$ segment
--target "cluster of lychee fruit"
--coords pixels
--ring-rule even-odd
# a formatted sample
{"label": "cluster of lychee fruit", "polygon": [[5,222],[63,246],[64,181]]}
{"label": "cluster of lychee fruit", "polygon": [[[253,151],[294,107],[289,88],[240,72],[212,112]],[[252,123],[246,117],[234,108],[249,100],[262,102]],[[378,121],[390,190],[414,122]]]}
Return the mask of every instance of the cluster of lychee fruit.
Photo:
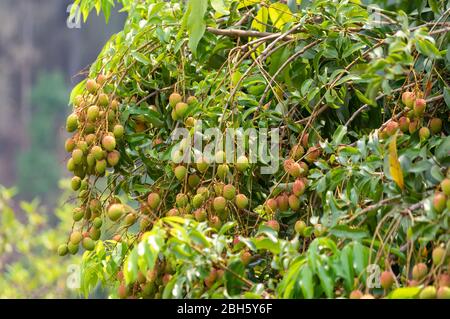
{"label": "cluster of lychee fruit", "polygon": [[74,209],[73,214],[74,222],[83,222],[79,230],[72,230],[68,243],[60,246],[58,250],[59,255],[64,255],[68,252],[73,254],[77,252],[80,242],[86,250],[94,249],[95,241],[99,239],[101,233],[102,215],[102,205],[98,195],[89,185],[89,176],[104,176],[108,167],[115,167],[120,162],[120,153],[117,148],[124,135],[124,128],[119,121],[119,107],[120,103],[107,89],[108,76],[101,74],[95,79],[87,79],[84,94],[76,96],[73,102],[74,106],[73,111],[66,119],[66,130],[73,135],[65,141],[65,149],[70,155],[67,164],[67,169],[75,175],[71,181],[71,186],[74,191],[79,191],[78,197],[82,205]]}
{"label": "cluster of lychee fruit", "polygon": [[439,134],[442,130],[442,121],[439,117],[434,117],[430,119],[427,125],[424,119],[427,104],[425,99],[423,97],[423,93],[418,91],[416,92],[407,91],[402,93],[402,103],[404,104],[405,108],[404,112],[406,115],[400,117],[397,121],[391,119],[380,133],[380,138],[386,138],[395,134],[399,130],[404,133],[408,134],[412,134],[418,131],[419,137],[421,141],[425,141],[433,134]]}

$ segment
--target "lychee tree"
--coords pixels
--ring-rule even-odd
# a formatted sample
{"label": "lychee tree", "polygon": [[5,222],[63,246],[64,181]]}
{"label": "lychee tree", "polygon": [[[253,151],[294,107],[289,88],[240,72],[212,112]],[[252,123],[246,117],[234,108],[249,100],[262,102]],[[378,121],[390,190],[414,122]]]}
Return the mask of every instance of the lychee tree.
{"label": "lychee tree", "polygon": [[[110,288],[113,297],[174,298],[246,297],[289,298],[347,297],[352,298],[449,298],[449,261],[450,161],[449,114],[449,4],[437,1],[419,13],[373,9],[356,1],[257,1],[253,0],[123,1],[75,0],[74,13],[87,17],[94,8],[108,18],[113,4],[121,4],[128,17],[123,30],[112,37],[91,66],[86,80],[76,85],[71,95],[72,112],[67,119],[67,167],[74,175],[72,183],[78,205],[74,212],[74,226],[58,253],[77,253],[81,244],[84,249],[82,291],[86,296],[100,282]],[[279,147],[271,147],[244,135],[244,149],[257,145],[259,154],[265,153],[267,162],[216,147],[211,153],[195,145],[195,139],[223,146],[229,128],[260,131],[271,129],[279,140]],[[189,133],[179,140],[172,133],[181,129]],[[204,129],[215,129],[219,137],[206,134]],[[278,169],[266,170],[273,162]]]}

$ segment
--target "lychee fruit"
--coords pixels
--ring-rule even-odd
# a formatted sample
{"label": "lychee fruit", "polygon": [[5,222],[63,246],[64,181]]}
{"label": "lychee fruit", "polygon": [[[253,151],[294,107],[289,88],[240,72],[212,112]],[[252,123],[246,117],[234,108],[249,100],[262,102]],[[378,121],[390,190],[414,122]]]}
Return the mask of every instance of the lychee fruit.
{"label": "lychee fruit", "polygon": [[413,92],[405,91],[407,92],[403,92],[402,97],[402,101],[405,106],[409,108],[412,108],[414,104],[415,98],[415,93]]}
{"label": "lychee fruit", "polygon": [[426,106],[426,101],[423,99],[416,99],[414,103],[414,114],[416,117],[420,117],[424,114]]}
{"label": "lychee fruit", "polygon": [[442,190],[445,195],[450,196],[450,178],[445,178],[445,179],[441,181],[440,185]]}
{"label": "lychee fruit", "polygon": [[303,195],[306,187],[304,182],[303,179],[297,179],[293,184],[292,191],[294,195],[299,196]]}
{"label": "lychee fruit", "polygon": [[197,187],[200,183],[201,181],[199,176],[195,174],[190,174],[188,178],[188,185],[192,188],[193,188]]}
{"label": "lychee fruit", "polygon": [[183,119],[188,109],[188,104],[187,104],[183,102],[180,102],[176,104],[175,109],[176,114],[178,119]]}
{"label": "lychee fruit", "polygon": [[210,219],[210,223],[211,227],[215,228],[216,230],[220,229],[220,228],[222,225],[222,223],[219,217],[217,216],[211,216]]}
{"label": "lychee fruit", "polygon": [[409,125],[409,133],[412,134],[418,130],[419,122],[417,119],[412,121],[411,121]]}
{"label": "lychee fruit", "polygon": [[161,200],[160,195],[157,193],[153,192],[148,195],[147,201],[150,208],[154,210],[157,209],[160,204]]}
{"label": "lychee fruit", "polygon": [[438,265],[442,263],[445,257],[446,252],[444,248],[442,247],[436,247],[432,252],[432,258],[433,264],[437,266]]}
{"label": "lychee fruit", "polygon": [[217,173],[218,177],[222,180],[225,180],[229,172],[229,166],[226,164],[220,164],[217,168]]}
{"label": "lychee fruit", "polygon": [[241,172],[242,172],[248,169],[249,165],[249,161],[247,157],[243,155],[239,157],[238,157],[235,165],[237,170]]}
{"label": "lychee fruit", "polygon": [[124,133],[124,127],[122,125],[118,124],[116,124],[113,129],[113,134],[116,139],[121,139],[123,137]]}
{"label": "lychee fruit", "polygon": [[398,129],[399,128],[399,124],[395,121],[389,121],[385,127],[386,133],[389,136],[393,136]]}
{"label": "lychee fruit", "polygon": [[450,288],[446,287],[440,287],[437,291],[436,297],[438,298],[436,299],[450,299]]}
{"label": "lychee fruit", "polygon": [[446,199],[447,201],[445,194],[444,194],[440,192],[436,192],[434,195],[433,202],[433,207],[436,212],[440,213],[445,209],[446,205]]}
{"label": "lychee fruit", "polygon": [[98,100],[98,104],[103,107],[105,107],[109,105],[109,99],[108,95],[107,95],[103,93],[99,95]]}
{"label": "lychee fruit", "polygon": [[415,265],[414,266],[412,272],[412,278],[417,281],[419,281],[425,277],[427,275],[428,269],[427,265],[424,263],[419,263]]}
{"label": "lychee fruit", "polygon": [[306,153],[305,159],[308,163],[312,163],[316,161],[319,157],[321,153],[320,147],[314,146],[308,149]]}
{"label": "lychee fruit", "polygon": [[408,117],[402,116],[399,120],[398,122],[400,130],[405,133],[409,131],[410,119]]}
{"label": "lychee fruit", "polygon": [[226,206],[226,199],[224,197],[220,196],[215,198],[214,197],[213,204],[214,210],[219,213],[224,211]]}
{"label": "lychee fruit", "polygon": [[68,251],[68,248],[67,244],[62,244],[58,246],[57,252],[59,256],[63,256],[67,255]]}
{"label": "lychee fruit", "polygon": [[297,211],[300,207],[300,201],[298,197],[296,195],[292,194],[293,195],[290,195],[288,199],[289,205],[289,206],[293,211]]}
{"label": "lychee fruit", "polygon": [[179,165],[174,170],[175,177],[180,181],[183,181],[187,173],[187,170],[185,166]]}
{"label": "lychee fruit", "polygon": [[75,231],[71,233],[69,241],[74,245],[78,245],[81,241],[83,238],[82,233],[78,231]]}
{"label": "lychee fruit", "polygon": [[181,208],[186,207],[186,206],[188,203],[189,199],[187,195],[182,193],[178,193],[176,197],[176,205]]}
{"label": "lychee fruit", "polygon": [[108,153],[107,157],[107,161],[109,165],[113,167],[117,165],[120,159],[120,153],[116,150],[111,151],[113,152]]}
{"label": "lychee fruit", "polygon": [[104,149],[110,152],[114,150],[116,146],[116,141],[113,135],[107,135],[103,137],[102,141],[102,145]]}
{"label": "lychee fruit", "polygon": [[426,287],[422,289],[419,295],[419,298],[422,299],[435,299],[436,297],[437,292],[435,287],[433,286],[426,286]]}
{"label": "lychee fruit", "polygon": [[198,172],[204,173],[208,170],[209,166],[209,162],[208,161],[205,157],[200,157],[202,158],[199,158],[196,164]]}
{"label": "lychee fruit", "polygon": [[193,197],[192,202],[194,208],[198,208],[202,206],[203,205],[204,199],[203,195],[199,194],[197,194]]}
{"label": "lychee fruit", "polygon": [[81,180],[78,176],[74,176],[71,181],[71,188],[75,191],[77,191],[81,186]]}
{"label": "lychee fruit", "polygon": [[291,155],[293,159],[297,161],[298,160],[303,156],[305,152],[303,146],[299,144],[295,144],[291,150]]}
{"label": "lychee fruit", "polygon": [[248,207],[249,201],[247,197],[243,194],[238,194],[235,201],[236,205],[239,209],[244,209]]}
{"label": "lychee fruit", "polygon": [[83,151],[77,148],[78,149],[74,149],[72,153],[72,158],[75,165],[78,165],[82,163],[83,159]]}
{"label": "lychee fruit", "polygon": [[252,256],[250,252],[246,250],[243,250],[240,255],[240,259],[245,266],[246,266],[251,262]]}
{"label": "lychee fruit", "polygon": [[226,185],[225,185],[223,189],[223,197],[228,200],[232,200],[234,199],[236,194],[236,190],[234,186],[230,184]]}
{"label": "lychee fruit", "polygon": [[69,153],[73,151],[75,147],[75,143],[73,139],[72,138],[68,138],[65,142],[65,150]]}
{"label": "lychee fruit", "polygon": [[95,170],[98,174],[102,175],[106,170],[106,166],[107,166],[106,160],[102,159],[104,160],[100,160],[96,161]]}
{"label": "lychee fruit", "polygon": [[66,128],[67,132],[71,133],[77,130],[78,128],[78,117],[74,112],[67,117],[66,124]]}
{"label": "lychee fruit", "polygon": [[277,206],[280,211],[283,212],[287,211],[289,208],[289,197],[285,192],[277,197]]}
{"label": "lychee fruit", "polygon": [[180,94],[176,92],[173,92],[169,97],[169,105],[173,108],[180,102],[182,101],[182,98]]}
{"label": "lychee fruit", "polygon": [[100,160],[103,159],[104,155],[103,149],[99,146],[96,145],[92,147],[90,153],[93,155],[96,160]]}
{"label": "lychee fruit", "polygon": [[278,203],[276,199],[272,198],[271,198],[266,201],[265,208],[266,212],[270,213],[274,213],[277,209],[278,207]]}
{"label": "lychee fruit", "polygon": [[299,235],[303,235],[304,231],[306,228],[306,224],[303,220],[299,220],[295,223],[294,228],[295,232],[299,234]]}
{"label": "lychee fruit", "polygon": [[194,216],[197,221],[202,222],[206,220],[207,216],[207,212],[203,209],[200,208],[195,211],[194,212]]}
{"label": "lychee fruit", "polygon": [[87,111],[87,117],[88,121],[93,122],[95,122],[99,116],[99,111],[100,113],[99,107],[97,105],[93,105],[89,107]]}
{"label": "lychee fruit", "polygon": [[198,99],[194,96],[189,96],[186,101],[187,104],[190,105],[194,104],[198,102]]}
{"label": "lychee fruit", "polygon": [[82,245],[85,250],[90,251],[94,250],[95,246],[95,241],[88,237],[84,237],[82,241]]}
{"label": "lychee fruit", "polygon": [[430,136],[430,130],[426,127],[422,127],[421,129],[420,127],[419,133],[419,137],[421,141],[426,141]]}
{"label": "lychee fruit", "polygon": [[278,232],[280,230],[280,226],[278,222],[275,220],[270,220],[265,223],[265,225],[270,228],[271,228],[275,231]]}
{"label": "lychee fruit", "polygon": [[86,83],[86,88],[89,93],[94,94],[95,94],[98,88],[98,86],[95,80],[91,79],[88,79]]}
{"label": "lychee fruit", "polygon": [[121,204],[112,204],[108,209],[108,216],[111,221],[116,221],[125,213],[125,209],[123,205]]}
{"label": "lychee fruit", "polygon": [[439,118],[432,118],[430,122],[430,127],[431,131],[433,134],[437,134],[441,132],[442,128],[442,120]]}
{"label": "lychee fruit", "polygon": [[389,271],[384,271],[381,273],[380,280],[381,286],[385,289],[390,289],[394,283],[395,281],[394,275]]}

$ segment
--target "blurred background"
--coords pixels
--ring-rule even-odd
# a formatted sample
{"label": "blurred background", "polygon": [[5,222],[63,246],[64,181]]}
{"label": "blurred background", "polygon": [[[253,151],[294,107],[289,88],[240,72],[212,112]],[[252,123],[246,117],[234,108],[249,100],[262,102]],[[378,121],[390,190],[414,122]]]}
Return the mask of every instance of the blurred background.
{"label": "blurred background", "polygon": [[[77,296],[67,287],[68,267],[70,260],[56,256],[56,247],[67,238],[71,225],[71,204],[67,186],[63,179],[66,175],[64,141],[67,136],[64,128],[65,116],[69,114],[68,99],[71,88],[84,78],[85,73],[111,35],[122,29],[125,15],[118,12],[118,7],[106,25],[103,15],[90,17],[86,24],[68,20],[71,0],[0,0],[0,20],[2,24],[0,31],[0,298],[59,298]],[[80,262],[80,256],[71,262]]]}

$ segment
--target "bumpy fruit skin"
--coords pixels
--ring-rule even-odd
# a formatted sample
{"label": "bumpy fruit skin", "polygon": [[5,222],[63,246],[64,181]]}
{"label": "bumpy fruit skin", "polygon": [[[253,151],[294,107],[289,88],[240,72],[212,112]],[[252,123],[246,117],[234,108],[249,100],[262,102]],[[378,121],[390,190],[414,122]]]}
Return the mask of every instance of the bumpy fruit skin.
{"label": "bumpy fruit skin", "polygon": [[176,114],[178,119],[183,119],[186,114],[186,113],[188,109],[188,104],[187,104],[183,102],[180,102],[176,104],[175,109]]}
{"label": "bumpy fruit skin", "polygon": [[266,222],[266,226],[271,228],[277,232],[280,230],[280,226],[278,222],[275,220],[270,220]]}
{"label": "bumpy fruit skin", "polygon": [[98,106],[97,105],[93,105],[89,107],[87,111],[87,117],[88,121],[93,122],[95,122],[99,116],[100,111]]}
{"label": "bumpy fruit skin", "polygon": [[109,105],[109,99],[108,95],[107,95],[103,93],[99,95],[98,100],[98,104],[103,107],[105,107]]}
{"label": "bumpy fruit skin", "polygon": [[430,131],[427,127],[423,127],[421,128],[420,128],[419,132],[419,136],[421,141],[426,141],[430,136]]}
{"label": "bumpy fruit skin", "polygon": [[433,207],[436,212],[440,213],[445,209],[446,205],[446,197],[443,193],[439,192],[437,192],[434,194],[433,203]]}
{"label": "bumpy fruit skin", "polygon": [[298,220],[295,224],[294,228],[295,232],[299,234],[299,235],[303,235],[304,231],[305,230],[307,226],[305,222],[302,220]]}
{"label": "bumpy fruit skin", "polygon": [[298,179],[294,182],[293,186],[292,191],[294,195],[299,196],[303,195],[305,191],[305,184],[303,180],[302,179]]}
{"label": "bumpy fruit skin", "polygon": [[75,191],[79,190],[81,186],[81,180],[78,176],[74,176],[71,181],[71,188]]}
{"label": "bumpy fruit skin", "polygon": [[393,136],[398,129],[399,128],[399,124],[395,121],[391,121],[389,122],[388,122],[385,129],[388,136]]}
{"label": "bumpy fruit skin", "polygon": [[116,221],[124,214],[125,210],[124,206],[121,204],[112,204],[109,208],[107,214],[108,212],[108,216],[111,221]]}
{"label": "bumpy fruit skin", "polygon": [[234,186],[230,184],[226,185],[225,185],[223,189],[223,197],[228,200],[233,200],[235,198],[236,194],[236,190]]}
{"label": "bumpy fruit skin", "polygon": [[243,194],[238,194],[236,197],[236,206],[240,209],[244,209],[248,207],[249,201],[247,197]]}
{"label": "bumpy fruit skin", "polygon": [[390,289],[394,283],[395,282],[394,275],[389,271],[384,271],[381,273],[380,280],[381,286],[385,289]]}
{"label": "bumpy fruit skin", "polygon": [[82,232],[77,231],[73,232],[70,236],[70,243],[73,243],[71,244],[76,245],[80,243],[83,237],[81,233]]}
{"label": "bumpy fruit skin", "polygon": [[243,155],[239,157],[238,157],[235,165],[237,170],[241,172],[242,172],[248,169],[249,165],[249,161],[247,157]]}
{"label": "bumpy fruit skin", "polygon": [[350,293],[349,298],[350,299],[361,299],[363,297],[363,293],[359,290],[354,290]]}
{"label": "bumpy fruit skin", "polygon": [[214,210],[217,212],[223,212],[225,210],[226,204],[226,199],[224,197],[220,196],[215,198],[214,197],[213,204]]}
{"label": "bumpy fruit skin", "polygon": [[124,133],[124,127],[121,125],[120,124],[116,124],[113,129],[113,133],[115,137],[115,138],[120,139],[123,137]]}
{"label": "bumpy fruit skin", "polygon": [[207,212],[203,209],[198,209],[194,212],[194,216],[197,221],[202,222],[206,220],[207,216]]}
{"label": "bumpy fruit skin", "polygon": [[107,157],[107,161],[110,166],[112,167],[116,166],[119,162],[120,158],[120,153],[116,150],[111,151],[113,152],[108,153]]}
{"label": "bumpy fruit skin", "polygon": [[277,197],[277,205],[280,211],[283,212],[287,211],[289,208],[289,196],[285,193],[284,193]]}
{"label": "bumpy fruit skin", "polygon": [[182,193],[178,194],[177,193],[176,200],[176,205],[181,208],[186,207],[186,204],[187,206],[189,200],[187,195]]}
{"label": "bumpy fruit skin", "polygon": [[166,214],[166,216],[179,216],[180,214],[178,209],[174,208],[170,209]]}
{"label": "bumpy fruit skin", "polygon": [[301,144],[297,144],[293,146],[291,150],[291,155],[293,159],[297,161],[298,160],[305,154],[305,151]]}
{"label": "bumpy fruit skin", "polygon": [[59,256],[63,256],[67,255],[68,251],[68,248],[67,244],[62,244],[58,246],[57,252]]}
{"label": "bumpy fruit skin", "polygon": [[86,88],[89,93],[94,94],[95,94],[98,88],[98,86],[95,80],[91,79],[88,79],[86,83]]}
{"label": "bumpy fruit skin", "polygon": [[155,209],[157,209],[160,204],[161,200],[160,195],[157,193],[152,193],[148,195],[147,201],[150,208],[154,210]]}
{"label": "bumpy fruit skin", "polygon": [[185,177],[187,173],[187,168],[181,165],[179,166],[177,166],[174,171],[175,177],[180,181],[184,180]]}
{"label": "bumpy fruit skin", "polygon": [[414,114],[416,117],[420,117],[424,114],[426,106],[426,101],[423,99],[416,99],[414,103]]}
{"label": "bumpy fruit skin", "polygon": [[186,101],[187,104],[190,105],[194,104],[198,102],[198,99],[194,96],[189,96]]}
{"label": "bumpy fruit skin", "polygon": [[405,105],[406,107],[411,108],[413,107],[415,99],[415,93],[413,92],[407,92],[409,91],[402,93],[402,101]]}
{"label": "bumpy fruit skin", "polygon": [[114,150],[116,146],[116,141],[114,137],[115,136],[107,135],[103,137],[102,141],[102,145],[104,149],[110,152]]}
{"label": "bumpy fruit skin", "polygon": [[446,287],[440,287],[437,291],[436,297],[438,298],[436,299],[450,299],[450,288]]}
{"label": "bumpy fruit skin", "polygon": [[290,195],[288,200],[289,202],[289,206],[292,210],[297,211],[300,207],[300,201],[298,197],[296,195],[292,194],[293,195]]}
{"label": "bumpy fruit skin", "polygon": [[436,289],[434,286],[428,286],[424,288],[423,288],[420,293],[419,296],[420,299],[435,299],[437,294]]}
{"label": "bumpy fruit skin", "polygon": [[199,176],[195,174],[193,174],[188,177],[188,184],[191,188],[195,188],[196,187],[200,184],[201,180]]}
{"label": "bumpy fruit skin", "polygon": [[433,118],[430,122],[430,127],[431,131],[433,134],[437,134],[441,132],[442,128],[442,120],[439,118]]}
{"label": "bumpy fruit skin", "polygon": [[82,245],[84,249],[90,251],[94,250],[95,246],[95,241],[88,237],[85,237],[82,241]]}
{"label": "bumpy fruit skin", "polygon": [[198,208],[202,206],[203,205],[204,199],[203,195],[199,194],[197,194],[193,197],[192,202],[194,208]]}
{"label": "bumpy fruit skin", "polygon": [[305,156],[305,160],[309,163],[312,163],[316,161],[319,157],[321,153],[321,151],[319,147],[313,146],[308,149]]}
{"label": "bumpy fruit skin", "polygon": [[419,281],[425,277],[427,275],[428,269],[427,265],[423,263],[419,263],[414,266],[412,272],[412,276],[414,280]]}
{"label": "bumpy fruit skin", "polygon": [[440,184],[442,190],[445,195],[450,196],[450,178],[445,178]]}
{"label": "bumpy fruit skin", "polygon": [[208,160],[206,158],[202,157],[197,161],[196,166],[198,171],[202,173],[204,173],[208,170],[209,166]]}
{"label": "bumpy fruit skin", "polygon": [[177,105],[176,104],[182,101],[182,98],[180,94],[176,92],[173,92],[169,97],[169,103],[172,108],[173,108]]}
{"label": "bumpy fruit skin", "polygon": [[220,164],[217,169],[217,173],[218,177],[222,180],[225,180],[229,172],[229,166],[226,164]]}
{"label": "bumpy fruit skin", "polygon": [[409,131],[410,119],[408,117],[402,116],[399,120],[398,122],[400,130],[404,133],[407,133]]}
{"label": "bumpy fruit skin", "polygon": [[96,145],[92,147],[90,153],[94,156],[95,160],[102,160],[104,156],[104,153],[101,147]]}
{"label": "bumpy fruit skin", "polygon": [[446,252],[444,248],[440,247],[437,247],[433,250],[432,255],[432,260],[434,265],[439,265],[444,260]]}
{"label": "bumpy fruit skin", "polygon": [[267,200],[266,203],[265,207],[267,212],[269,213],[273,213],[277,210],[278,206],[278,201],[275,199],[271,198]]}
{"label": "bumpy fruit skin", "polygon": [[66,124],[66,128],[67,132],[71,133],[76,131],[78,128],[78,117],[74,112],[67,117]]}
{"label": "bumpy fruit skin", "polygon": [[107,165],[106,160],[99,160],[101,161],[97,161],[95,167],[95,171],[100,175],[101,175],[105,172],[106,168]]}

